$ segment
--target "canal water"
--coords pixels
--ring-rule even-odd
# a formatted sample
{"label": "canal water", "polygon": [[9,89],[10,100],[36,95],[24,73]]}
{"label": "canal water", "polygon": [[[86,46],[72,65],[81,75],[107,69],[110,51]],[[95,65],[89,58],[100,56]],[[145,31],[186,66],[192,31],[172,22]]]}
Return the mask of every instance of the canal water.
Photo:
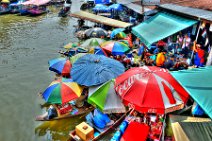
{"label": "canal water", "polygon": [[[73,24],[76,24],[76,19],[69,17],[65,18],[61,18],[57,15],[61,7],[53,6],[49,6],[50,11],[48,14],[37,17],[32,17],[13,15],[6,15],[0,16],[0,108],[0,141],[10,141],[14,140],[19,141],[57,141],[55,140],[63,141],[67,140],[69,131],[74,129],[75,125],[79,124],[84,118],[82,117],[78,118],[47,122],[39,122],[35,121],[35,116],[42,113],[40,106],[44,101],[37,95],[37,93],[45,90],[54,78],[54,73],[48,70],[48,60],[59,57],[58,50],[62,50],[63,46],[64,45],[71,41],[75,41]],[[72,8],[72,12],[78,11],[82,1],[77,0],[73,0]]]}

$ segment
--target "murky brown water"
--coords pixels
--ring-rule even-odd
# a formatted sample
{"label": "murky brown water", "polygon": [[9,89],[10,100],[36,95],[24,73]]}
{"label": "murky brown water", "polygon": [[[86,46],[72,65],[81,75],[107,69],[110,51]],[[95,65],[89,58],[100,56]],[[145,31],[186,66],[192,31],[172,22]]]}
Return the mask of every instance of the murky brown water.
{"label": "murky brown water", "polygon": [[[67,140],[69,131],[74,129],[75,126],[84,120],[84,117],[47,122],[38,122],[34,120],[36,115],[43,113],[39,105],[43,103],[43,100],[36,94],[39,92],[44,90],[50,84],[54,77],[54,73],[48,70],[48,60],[61,56],[56,52],[61,49],[62,49],[63,45],[76,40],[73,35],[74,31],[73,26],[77,20],[69,17],[65,18],[56,17],[60,7],[52,6],[50,8],[50,13],[37,17],[32,17],[12,15],[8,15],[0,16],[0,108],[0,141],[10,141],[14,140],[19,141],[57,141],[55,140],[63,141]],[[81,1],[77,0],[73,0],[72,12],[80,10],[79,9]],[[109,139],[100,139],[104,141]]]}
{"label": "murky brown water", "polygon": [[[52,6],[50,8],[51,13],[37,17],[32,17],[12,15],[8,15],[0,16],[0,108],[0,141],[10,141],[14,140],[21,141],[33,141],[56,140],[66,140],[68,136],[68,131],[74,128],[74,126],[81,121],[77,119],[69,119],[53,122],[38,122],[34,121],[36,115],[42,114],[39,104],[44,103],[37,95],[37,93],[44,90],[50,84],[53,79],[54,73],[48,70],[48,60],[54,58],[59,57],[58,50],[62,49],[62,46],[72,40],[74,40],[73,35],[73,25],[77,21],[69,17],[67,18],[56,17],[60,7]],[[75,0],[72,9],[74,11],[79,10],[80,2]]]}

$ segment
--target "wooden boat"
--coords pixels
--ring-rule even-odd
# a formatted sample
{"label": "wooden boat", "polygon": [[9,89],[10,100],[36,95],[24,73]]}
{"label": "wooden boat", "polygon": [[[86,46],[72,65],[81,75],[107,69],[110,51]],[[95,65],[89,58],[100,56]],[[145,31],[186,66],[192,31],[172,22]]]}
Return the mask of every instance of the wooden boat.
{"label": "wooden boat", "polygon": [[10,13],[13,14],[19,13],[20,9],[20,5],[17,5],[17,2],[15,3],[10,4]]}
{"label": "wooden boat", "polygon": [[0,15],[2,15],[10,13],[10,9],[8,4],[3,3],[3,4],[0,5]]}
{"label": "wooden boat", "polygon": [[23,5],[21,5],[19,12],[20,15],[23,16],[28,15],[29,14],[28,9],[29,11],[29,6],[25,5],[27,6]]}
{"label": "wooden boat", "polygon": [[29,9],[28,11],[31,17],[32,16],[36,16],[41,15],[48,12],[48,11],[45,6],[44,8],[42,5],[42,7],[38,7]]}
{"label": "wooden boat", "polygon": [[10,13],[10,9],[8,8],[9,9],[1,10],[0,11],[0,15],[2,15]]}
{"label": "wooden boat", "polygon": [[92,111],[93,109],[94,111],[94,107],[92,106],[84,106],[80,108],[78,108],[74,106],[71,107],[75,110],[77,109],[78,111],[76,113],[72,113],[72,111],[65,114],[61,114],[63,115],[59,114],[59,112],[57,108],[58,117],[56,117],[52,119],[47,119],[43,118],[43,116],[41,115],[36,117],[36,121],[50,121],[63,119],[68,118],[70,118],[83,115],[88,113]]}
{"label": "wooden boat", "polygon": [[[114,119],[114,123],[110,125],[105,127],[104,129],[100,129],[94,125],[92,123],[92,125],[94,129],[94,134],[95,132],[100,133],[92,139],[89,141],[95,141],[99,139],[107,133],[113,129],[117,127],[119,127],[117,126],[121,124],[121,123],[129,113],[131,111],[129,111],[125,113],[119,117],[118,117],[114,115],[113,114],[115,121]],[[70,137],[71,137],[69,141],[78,141],[78,140],[75,135],[76,135],[76,133],[74,129],[73,131],[72,131],[69,133]]]}

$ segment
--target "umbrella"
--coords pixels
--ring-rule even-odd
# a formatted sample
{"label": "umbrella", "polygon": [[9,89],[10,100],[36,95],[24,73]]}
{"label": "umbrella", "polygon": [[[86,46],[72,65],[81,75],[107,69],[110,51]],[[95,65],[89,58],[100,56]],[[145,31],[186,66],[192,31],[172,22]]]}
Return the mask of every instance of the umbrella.
{"label": "umbrella", "polygon": [[94,48],[94,54],[107,56],[106,52],[100,47],[98,46]]}
{"label": "umbrella", "polygon": [[180,84],[175,80],[169,72],[168,70],[153,66],[149,67],[146,66],[142,67],[133,68],[127,71],[116,79],[116,85],[115,85],[117,93],[122,97],[123,101],[126,105],[130,103],[133,104],[136,110],[142,112],[157,113],[162,114],[170,112],[177,110],[182,109],[187,100],[188,100],[189,96],[188,94]]}
{"label": "umbrella", "polygon": [[88,37],[97,37],[95,38],[106,37],[108,35],[107,31],[101,28],[89,28],[91,29],[87,29],[85,32],[85,35]]}
{"label": "umbrella", "polygon": [[81,85],[90,86],[98,85],[103,83],[111,79],[115,78],[119,75],[123,73],[125,69],[123,65],[119,62],[113,59],[108,58],[102,55],[88,54],[87,54],[78,59],[73,65],[72,67],[71,74],[74,81]]}
{"label": "umbrella", "polygon": [[122,113],[126,112],[124,105],[122,103],[120,98],[116,93],[114,89],[114,80],[109,80],[109,81],[99,86],[94,86],[89,88],[89,90],[88,103],[89,103],[97,107],[104,113]]}
{"label": "umbrella", "polygon": [[70,60],[72,64],[75,63],[78,59],[87,54],[88,53],[79,53],[75,55],[70,58]]}
{"label": "umbrella", "polygon": [[122,55],[130,51],[130,48],[125,44],[121,42],[117,41],[109,41],[105,42],[100,45],[105,51],[110,53],[114,55]]}
{"label": "umbrella", "polygon": [[64,46],[65,49],[69,49],[74,48],[78,46],[77,43],[69,43]]}
{"label": "umbrella", "polygon": [[1,3],[10,3],[10,1],[8,0],[2,0]]}
{"label": "umbrella", "polygon": [[70,76],[71,62],[66,58],[57,58],[52,60],[51,60],[47,63],[49,63],[49,70],[50,70],[62,75],[63,76]]}
{"label": "umbrella", "polygon": [[119,40],[119,42],[121,42],[127,45],[128,47],[129,45],[129,44],[128,40]]}
{"label": "umbrella", "polygon": [[98,46],[102,43],[106,41],[100,38],[92,38],[87,40],[82,44],[81,43],[81,47],[85,48],[89,48],[89,49],[93,47],[94,47]]}
{"label": "umbrella", "polygon": [[110,37],[111,39],[115,38],[117,34],[122,33],[124,33],[126,35],[123,31],[126,29],[123,28],[117,28],[115,29],[111,32]]}
{"label": "umbrella", "polygon": [[71,79],[68,79],[63,78],[56,80],[52,82],[44,92],[43,95],[44,100],[48,103],[55,104],[63,104],[68,102],[77,98],[81,95],[83,89],[76,83]]}
{"label": "umbrella", "polygon": [[96,4],[94,8],[92,10],[95,12],[106,12],[110,11],[110,8],[108,6],[101,4]]}
{"label": "umbrella", "polygon": [[109,6],[110,10],[121,11],[123,10],[123,8],[121,4],[113,4]]}

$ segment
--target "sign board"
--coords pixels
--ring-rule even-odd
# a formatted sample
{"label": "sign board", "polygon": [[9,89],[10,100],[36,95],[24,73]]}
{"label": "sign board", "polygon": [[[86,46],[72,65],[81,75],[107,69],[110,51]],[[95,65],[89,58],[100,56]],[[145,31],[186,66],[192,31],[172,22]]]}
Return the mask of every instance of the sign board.
{"label": "sign board", "polygon": [[160,4],[160,0],[142,0],[141,3],[143,6],[150,6],[159,5]]}

